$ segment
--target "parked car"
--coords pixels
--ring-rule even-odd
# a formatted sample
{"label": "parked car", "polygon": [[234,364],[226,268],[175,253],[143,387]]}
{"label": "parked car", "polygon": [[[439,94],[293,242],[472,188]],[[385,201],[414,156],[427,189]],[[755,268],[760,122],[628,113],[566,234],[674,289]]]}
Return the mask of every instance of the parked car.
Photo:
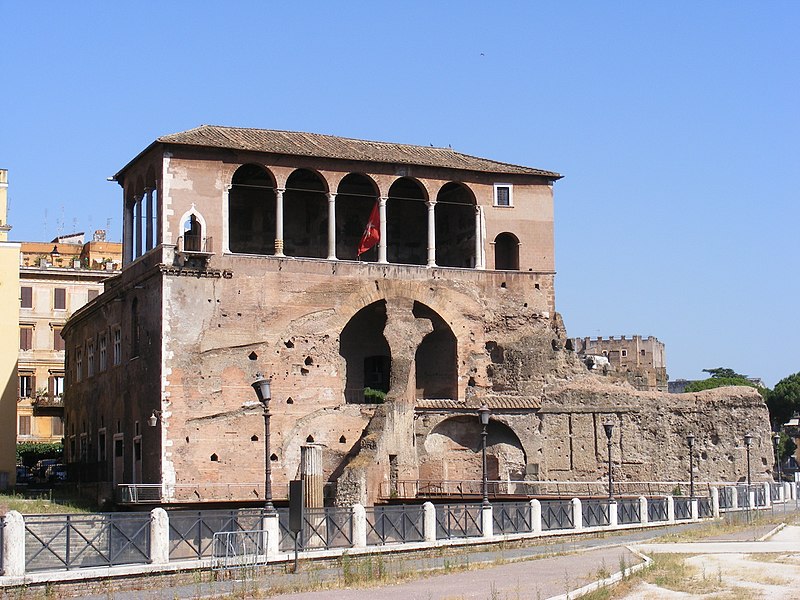
{"label": "parked car", "polygon": [[65,465],[61,464],[55,464],[49,469],[48,482],[53,483],[57,483],[61,482],[66,481],[67,477],[67,470]]}
{"label": "parked car", "polygon": [[16,481],[17,485],[26,484],[30,483],[32,479],[32,475],[29,468],[23,465],[16,465]]}

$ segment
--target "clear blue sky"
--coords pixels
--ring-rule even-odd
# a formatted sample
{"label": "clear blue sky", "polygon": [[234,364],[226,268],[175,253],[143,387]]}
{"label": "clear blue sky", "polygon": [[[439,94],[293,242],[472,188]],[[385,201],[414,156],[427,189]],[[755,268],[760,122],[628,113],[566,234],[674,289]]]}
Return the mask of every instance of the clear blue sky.
{"label": "clear blue sky", "polygon": [[666,343],[670,377],[699,378],[703,368],[726,366],[773,384],[800,369],[793,343],[800,338],[798,252],[800,150],[800,2],[398,2],[128,2],[0,2],[0,64],[2,71],[0,166],[9,169],[12,240],[49,240],[60,233],[109,227],[112,239],[121,239],[121,192],[106,179],[160,135],[209,124],[308,131],[361,138],[452,147],[466,153],[558,171],[566,176],[556,184],[557,304],[571,336],[652,334]]}

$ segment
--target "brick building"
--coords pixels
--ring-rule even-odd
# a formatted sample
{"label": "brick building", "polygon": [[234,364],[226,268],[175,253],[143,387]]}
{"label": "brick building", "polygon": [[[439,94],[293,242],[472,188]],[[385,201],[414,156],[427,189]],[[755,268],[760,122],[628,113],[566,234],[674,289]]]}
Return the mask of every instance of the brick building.
{"label": "brick building", "polygon": [[[568,349],[554,294],[553,185],[558,173],[469,156],[450,149],[357,140],[314,134],[206,126],[156,139],[114,177],[124,190],[123,273],[106,281],[104,294],[72,316],[64,330],[67,354],[65,413],[67,459],[83,490],[104,499],[174,503],[261,500],[264,496],[264,431],[251,384],[260,372],[272,379],[270,461],[275,497],[285,497],[287,482],[303,475],[303,453],[314,448],[334,502],[373,502],[416,495],[425,482],[475,482],[481,475],[479,406],[490,407],[487,468],[491,480],[600,478],[605,471],[604,422],[613,421],[620,477],[642,478],[681,473],[673,455],[653,457],[652,449],[681,441],[688,426],[700,437],[725,419],[705,417],[730,408],[750,415],[769,444],[764,402],[744,391],[721,403],[674,397],[670,405],[597,381]],[[717,478],[734,477],[738,463],[728,435],[704,459]],[[378,242],[359,256],[365,239]],[[728,433],[745,426],[727,422]]]}
{"label": "brick building", "polygon": [[[665,345],[652,335],[645,338],[639,335],[629,337],[623,336],[618,337],[576,338],[571,340],[572,346],[580,358],[597,370],[604,371],[606,375],[627,381],[642,391],[668,391],[668,376],[666,368]],[[599,359],[606,359],[609,369],[604,369]]]}

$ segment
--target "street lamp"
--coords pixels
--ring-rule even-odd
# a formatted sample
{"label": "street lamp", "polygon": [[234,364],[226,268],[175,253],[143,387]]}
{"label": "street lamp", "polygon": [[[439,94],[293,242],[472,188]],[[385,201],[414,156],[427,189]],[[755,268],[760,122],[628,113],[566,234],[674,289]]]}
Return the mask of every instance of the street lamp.
{"label": "street lamp", "polygon": [[608,499],[613,501],[613,485],[612,462],[612,457],[611,453],[612,443],[611,439],[614,425],[608,422],[603,424],[604,431],[607,438],[608,456]]}
{"label": "street lamp", "polygon": [[694,484],[693,461],[693,449],[695,438],[696,437],[691,433],[687,435],[686,439],[689,450],[689,463],[690,485],[690,499],[694,499]]}
{"label": "street lamp", "polygon": [[482,503],[484,507],[489,506],[488,493],[487,468],[486,450],[487,442],[487,431],[490,414],[490,410],[484,402],[478,410],[480,423],[482,427],[481,437],[482,435]]}
{"label": "street lamp", "polygon": [[270,418],[269,403],[271,399],[271,379],[265,379],[261,373],[256,374],[257,380],[251,384],[257,395],[259,403],[262,404],[265,427],[265,512],[268,514],[273,514],[275,510],[272,501],[271,475],[270,446]]}
{"label": "street lamp", "polygon": [[747,477],[748,493],[749,493],[751,482],[751,472],[750,453],[753,436],[749,433],[744,434],[744,442],[746,447],[747,467]]}
{"label": "street lamp", "polygon": [[778,482],[782,482],[781,464],[780,457],[779,442],[780,444],[780,433],[776,432],[773,435],[773,443],[775,451],[776,464],[776,468],[777,478]]}

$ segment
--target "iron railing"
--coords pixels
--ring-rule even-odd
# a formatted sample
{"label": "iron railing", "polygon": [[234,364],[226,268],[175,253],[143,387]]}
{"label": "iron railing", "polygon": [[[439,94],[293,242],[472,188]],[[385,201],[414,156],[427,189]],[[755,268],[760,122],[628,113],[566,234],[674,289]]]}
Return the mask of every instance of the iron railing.
{"label": "iron railing", "polygon": [[424,511],[421,505],[401,505],[399,506],[372,507],[366,509],[367,533],[367,545],[381,545],[389,543],[420,542],[424,540]]}
{"label": "iron railing", "polygon": [[770,493],[771,501],[775,502],[780,500],[780,496],[782,484],[778,483],[770,483]]}
{"label": "iron railing", "polygon": [[648,502],[647,506],[648,512],[648,522],[659,522],[668,520],[668,498],[648,498]]}
{"label": "iron railing", "polygon": [[573,513],[573,506],[571,501],[553,500],[543,500],[541,504],[542,530],[547,530],[570,529],[575,527]]}
{"label": "iron railing", "polygon": [[766,506],[766,491],[763,485],[751,486],[754,487],[754,502],[756,507],[761,507]]}
{"label": "iron railing", "polygon": [[331,507],[327,508],[305,508],[302,535],[302,546],[303,550],[316,549],[326,549],[342,547],[351,547],[353,543],[353,525],[352,510],[348,507]]}
{"label": "iron railing", "polygon": [[738,508],[745,508],[750,507],[750,502],[748,490],[748,485],[736,485],[737,500]]}
{"label": "iron railing", "polygon": [[697,499],[698,503],[698,514],[699,518],[709,518],[713,516],[713,510],[711,498],[705,497],[701,497]]}
{"label": "iron railing", "polygon": [[727,509],[732,508],[735,491],[732,487],[723,487],[718,490],[719,505],[720,509]]}
{"label": "iron railing", "polygon": [[641,505],[639,499],[632,499],[622,498],[617,500],[617,520],[618,524],[624,524],[641,523]]}
{"label": "iron railing", "polygon": [[[209,483],[187,484],[119,484],[116,491],[118,502],[122,504],[156,504],[161,502],[180,503],[191,503],[217,501],[229,501],[264,500],[264,482],[258,483]],[[288,499],[288,484],[273,486],[273,499],[278,500]]]}
{"label": "iron railing", "polygon": [[105,513],[89,515],[30,515],[25,517],[25,568],[27,572],[122,565],[149,562],[150,550],[150,525],[151,517],[149,513]]}
{"label": "iron railing", "polygon": [[610,510],[609,500],[599,500],[587,499],[582,501],[581,507],[582,511],[582,521],[584,527],[607,526],[610,522],[609,518]]}
{"label": "iron railing", "polygon": [[214,533],[213,540],[212,571],[250,569],[267,564],[267,533],[263,530],[251,530],[247,531],[228,531]]}
{"label": "iron railing", "polygon": [[691,509],[691,502],[689,498],[681,497],[674,498],[675,520],[688,520],[692,518]]}
{"label": "iron railing", "polygon": [[492,513],[493,519],[493,531],[503,534],[507,534],[528,532],[532,531],[531,514],[530,503],[498,503],[494,504]]}
{"label": "iron railing", "polygon": [[253,531],[262,529],[263,509],[241,509],[239,510],[214,510],[194,511],[174,510],[169,512],[169,560],[176,560],[199,559],[213,556],[213,550],[214,534],[221,532]]}
{"label": "iron railing", "polygon": [[475,537],[482,535],[481,504],[444,504],[436,506],[436,517],[437,539],[445,539]]}

